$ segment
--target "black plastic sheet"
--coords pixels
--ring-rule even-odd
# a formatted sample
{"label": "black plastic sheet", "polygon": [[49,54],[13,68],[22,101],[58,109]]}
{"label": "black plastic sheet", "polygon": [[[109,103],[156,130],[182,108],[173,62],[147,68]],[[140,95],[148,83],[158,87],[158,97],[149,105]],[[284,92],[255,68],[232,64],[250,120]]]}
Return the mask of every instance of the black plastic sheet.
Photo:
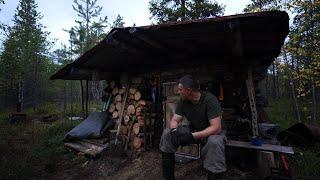
{"label": "black plastic sheet", "polygon": [[94,138],[98,138],[103,136],[107,130],[114,128],[115,122],[108,114],[107,112],[93,112],[92,114],[87,117],[84,121],[75,127],[70,131],[66,134],[64,140],[66,141],[74,139]]}

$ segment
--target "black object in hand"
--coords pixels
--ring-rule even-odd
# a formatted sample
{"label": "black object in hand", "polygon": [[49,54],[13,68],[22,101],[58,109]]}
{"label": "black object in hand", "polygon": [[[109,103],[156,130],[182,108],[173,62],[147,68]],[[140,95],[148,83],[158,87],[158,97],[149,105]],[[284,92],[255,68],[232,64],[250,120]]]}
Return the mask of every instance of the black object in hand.
{"label": "black object in hand", "polygon": [[181,146],[185,146],[191,144],[195,141],[193,136],[189,128],[190,127],[184,126],[179,126],[176,130],[176,128],[171,129],[171,143],[176,147]]}
{"label": "black object in hand", "polygon": [[171,137],[171,143],[176,147],[178,147],[180,145],[178,136],[177,131],[177,130],[178,129],[175,128],[171,129],[171,133],[170,131]]}
{"label": "black object in hand", "polygon": [[184,146],[191,144],[195,141],[194,137],[193,137],[192,133],[189,128],[190,127],[184,126],[180,126],[179,128],[178,126],[177,132],[179,141],[179,145]]}

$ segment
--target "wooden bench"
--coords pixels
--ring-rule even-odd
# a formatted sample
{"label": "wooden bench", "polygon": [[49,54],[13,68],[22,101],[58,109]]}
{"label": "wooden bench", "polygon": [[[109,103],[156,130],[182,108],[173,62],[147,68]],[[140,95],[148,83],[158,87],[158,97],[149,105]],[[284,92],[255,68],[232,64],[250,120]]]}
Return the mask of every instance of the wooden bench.
{"label": "wooden bench", "polygon": [[253,145],[249,142],[241,141],[232,140],[228,140],[226,144],[226,146],[233,147],[244,148],[260,150],[274,152],[278,152],[288,154],[294,154],[292,147],[278,145],[266,144],[262,144],[261,146],[257,146]]}

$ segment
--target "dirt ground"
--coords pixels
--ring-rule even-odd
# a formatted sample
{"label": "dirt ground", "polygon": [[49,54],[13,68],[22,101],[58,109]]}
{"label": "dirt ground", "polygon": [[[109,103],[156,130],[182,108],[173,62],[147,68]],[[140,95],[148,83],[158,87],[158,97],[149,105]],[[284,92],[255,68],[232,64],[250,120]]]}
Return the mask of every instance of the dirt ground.
{"label": "dirt ground", "polygon": [[[0,124],[0,162],[0,179],[61,179],[65,180],[82,179],[103,179],[120,180],[131,179],[135,180],[146,179],[154,180],[161,179],[161,154],[156,147],[146,151],[128,154],[123,151],[124,147],[116,148],[112,147],[95,159],[89,158],[83,156],[67,150],[62,141],[62,134],[68,129],[74,126],[74,123],[67,126],[59,126],[62,124],[56,124],[27,123],[19,125]],[[177,180],[194,179],[206,179],[206,172],[203,168],[201,159],[184,164],[176,163],[175,176]],[[235,179],[231,177],[242,177],[243,172],[239,171],[228,166],[227,179]]]}
{"label": "dirt ground", "polygon": [[[100,179],[123,180],[156,180],[161,179],[161,153],[157,150],[153,149],[148,151],[128,155],[116,149],[111,149],[101,155],[101,157],[95,160],[91,159],[83,158],[81,164],[74,164],[74,166],[68,162],[62,162],[55,166],[59,169],[55,169],[52,173],[47,174],[47,178],[62,179]],[[202,166],[202,160],[196,160],[184,164],[176,163],[175,168],[175,174],[176,180],[204,180],[208,178],[205,170]],[[245,179],[241,177],[248,177],[247,174],[229,166],[224,179]]]}

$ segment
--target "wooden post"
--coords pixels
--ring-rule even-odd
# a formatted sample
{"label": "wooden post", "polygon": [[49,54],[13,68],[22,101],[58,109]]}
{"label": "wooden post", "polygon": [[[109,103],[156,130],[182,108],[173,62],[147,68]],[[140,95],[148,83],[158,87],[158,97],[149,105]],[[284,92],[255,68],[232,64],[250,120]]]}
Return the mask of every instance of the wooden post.
{"label": "wooden post", "polygon": [[83,82],[84,81],[80,80],[81,90],[81,100],[82,114],[83,118],[85,118],[84,103],[84,97],[83,86]]}
{"label": "wooden post", "polygon": [[312,123],[313,125],[317,125],[317,118],[316,114],[317,110],[316,95],[315,81],[314,80],[312,76],[311,81],[311,86],[312,102],[311,112],[312,114]]}
{"label": "wooden post", "polygon": [[273,152],[261,151],[257,151],[257,156],[258,170],[258,174],[261,179],[265,179],[267,177],[271,175],[271,168],[274,167],[272,168],[276,167],[275,165],[275,161]]}
{"label": "wooden post", "polygon": [[86,80],[86,99],[85,112],[85,117],[89,116],[88,115],[88,102],[89,96],[88,98],[89,94],[88,91],[89,93],[88,80]]}
{"label": "wooden post", "polygon": [[70,89],[71,93],[70,91],[71,96],[70,94],[71,98],[70,96],[71,104],[71,119],[74,115],[73,106],[73,83],[71,80],[70,85]]}

